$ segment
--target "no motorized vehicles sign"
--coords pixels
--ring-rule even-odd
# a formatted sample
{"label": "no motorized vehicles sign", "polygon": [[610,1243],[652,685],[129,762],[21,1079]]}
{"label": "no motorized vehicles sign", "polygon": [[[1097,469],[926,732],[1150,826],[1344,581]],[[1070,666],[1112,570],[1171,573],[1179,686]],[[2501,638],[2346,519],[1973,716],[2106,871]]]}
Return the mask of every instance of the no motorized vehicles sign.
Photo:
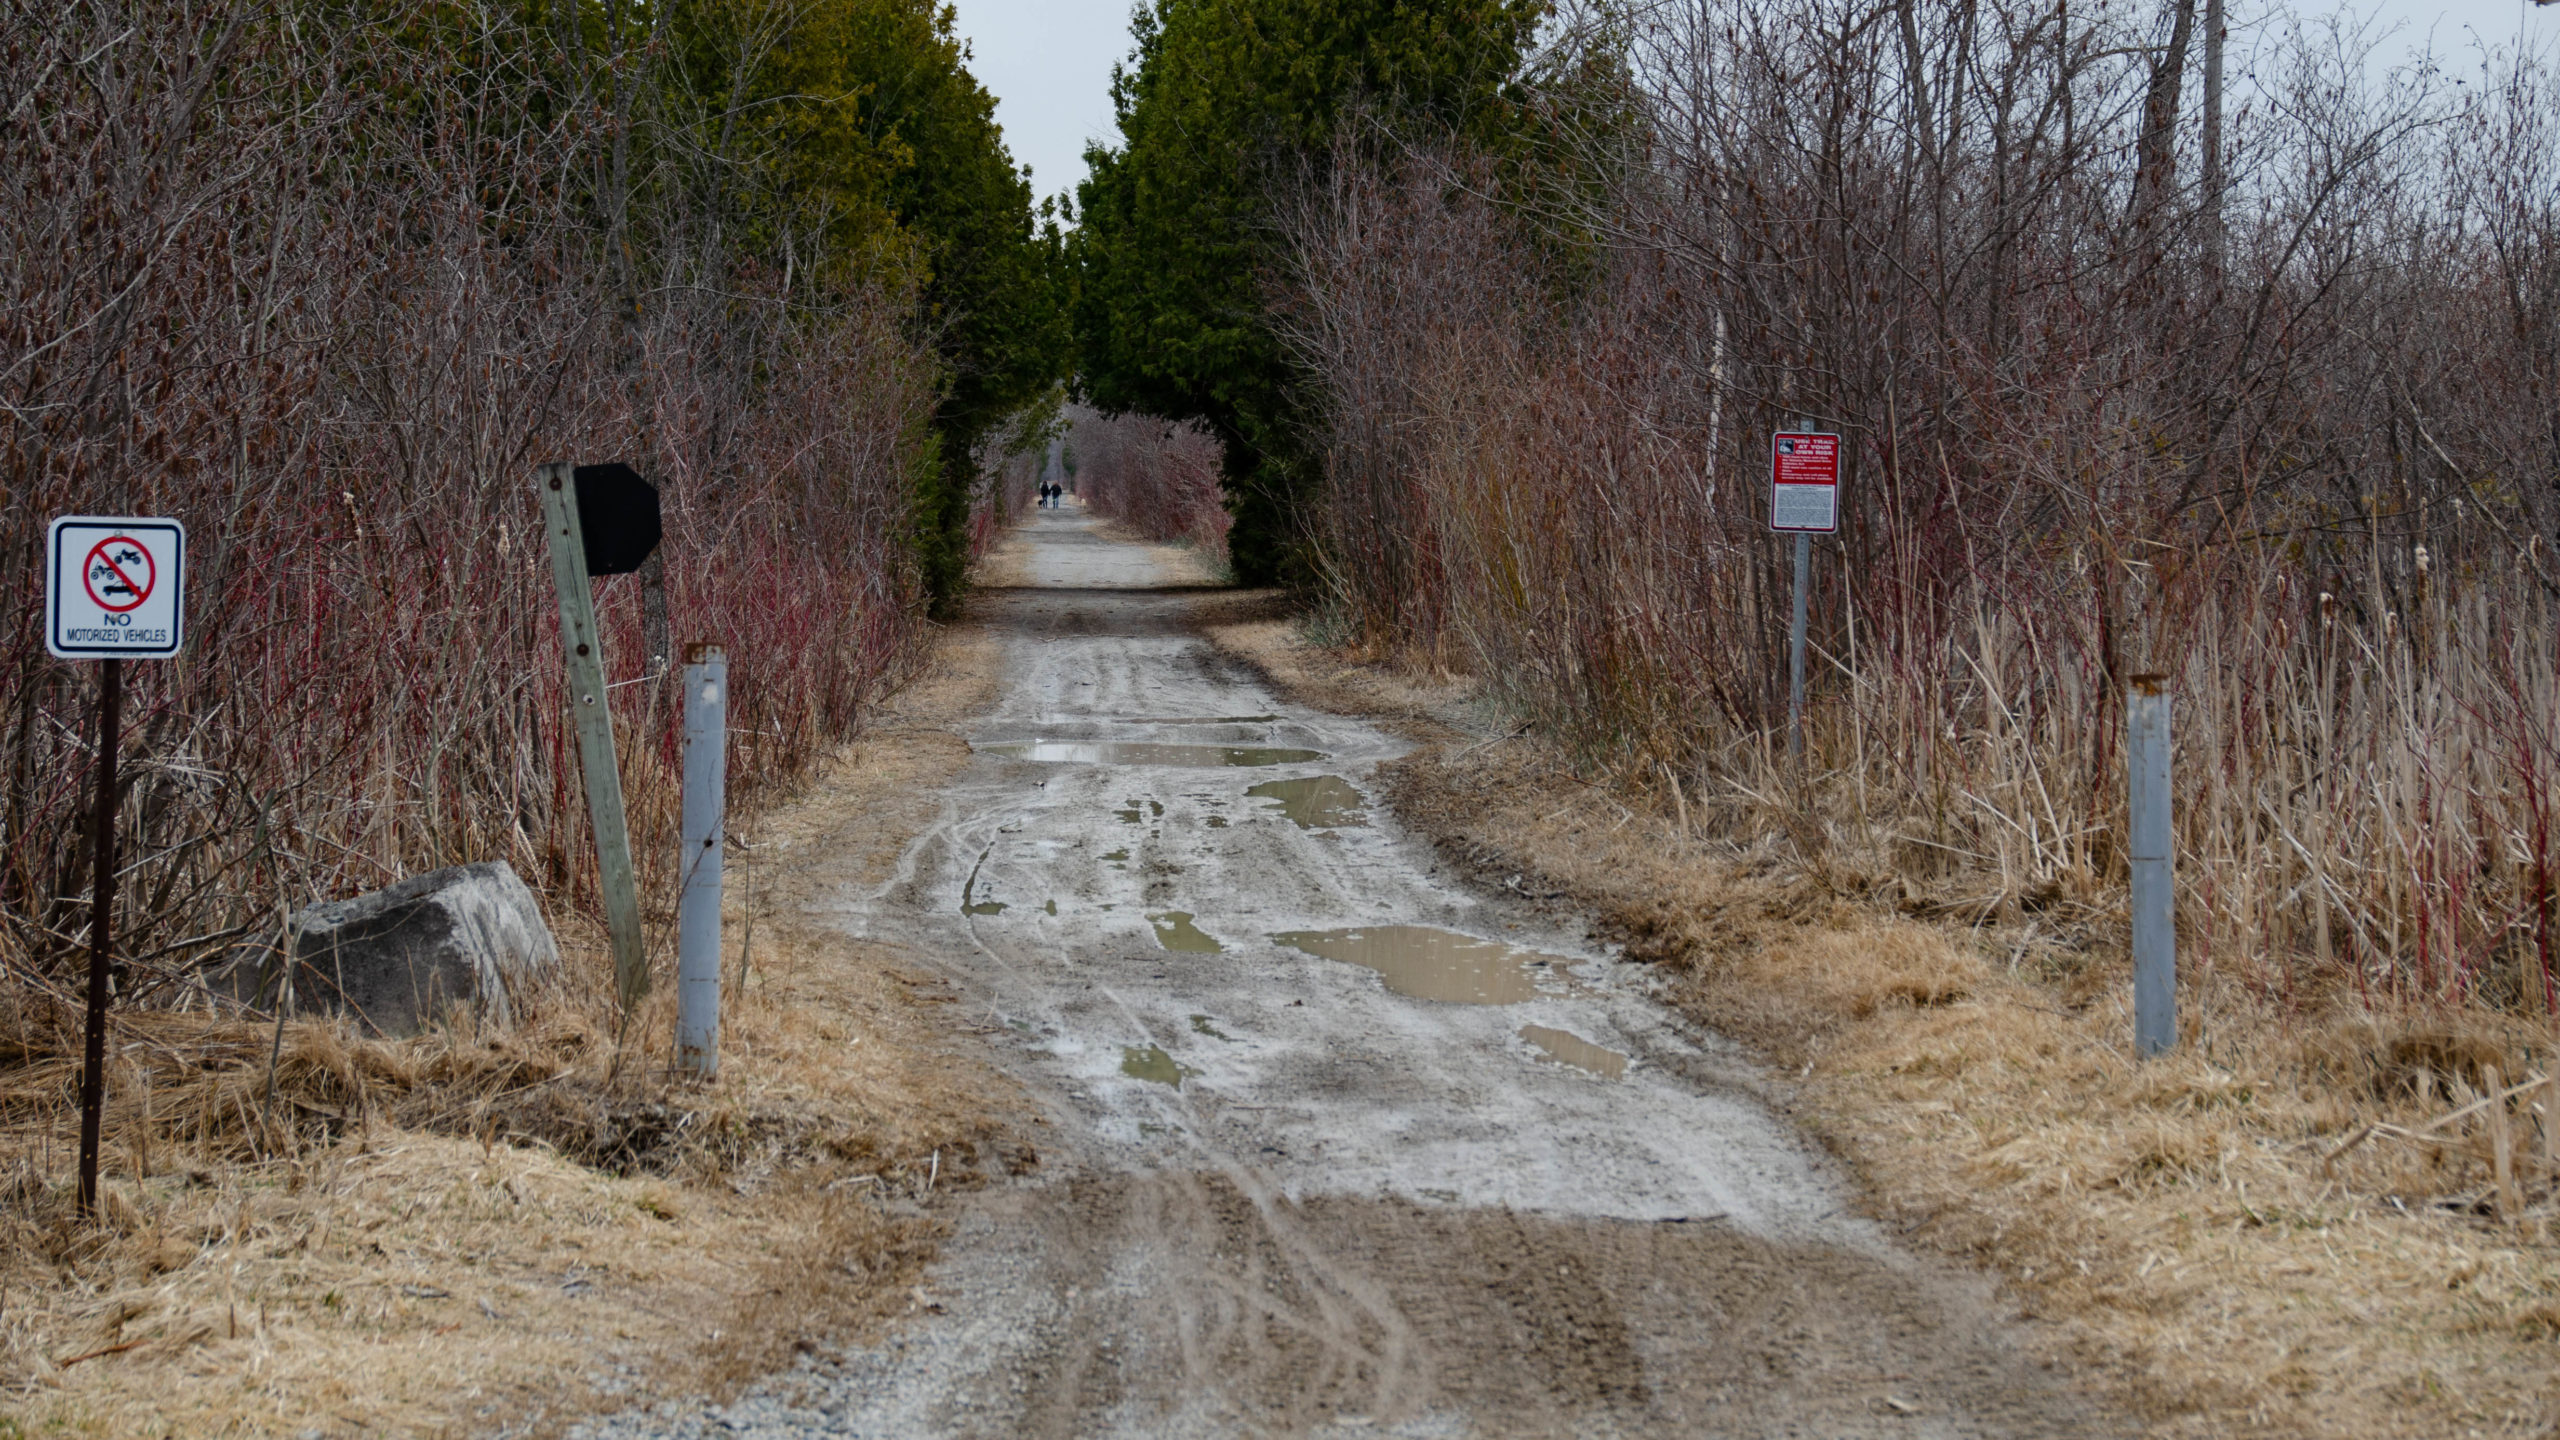
{"label": "no motorized vehicles sign", "polygon": [[183,638],[183,582],[185,535],[182,524],[168,519],[68,516],[55,519],[50,527],[47,574],[47,646],[50,653],[65,659],[164,658],[179,651]]}

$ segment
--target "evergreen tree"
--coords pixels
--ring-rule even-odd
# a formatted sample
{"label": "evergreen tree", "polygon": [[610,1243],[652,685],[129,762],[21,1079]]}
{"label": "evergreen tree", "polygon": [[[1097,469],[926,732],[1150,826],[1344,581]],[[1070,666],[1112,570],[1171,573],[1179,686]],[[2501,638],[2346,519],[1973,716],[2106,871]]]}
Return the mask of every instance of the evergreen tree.
{"label": "evergreen tree", "polygon": [[991,97],[971,74],[952,10],[931,0],[683,0],[664,12],[669,65],[659,113],[669,120],[654,137],[669,173],[693,173],[728,198],[725,207],[690,203],[687,213],[726,208],[737,230],[721,242],[821,295],[828,285],[912,279],[921,300],[919,316],[947,370],[932,424],[938,444],[915,482],[916,558],[936,608],[947,608],[963,586],[978,445],[1011,414],[1039,401],[1063,380],[1070,356],[1058,230],[1034,210],[1029,182],[1005,148]]}
{"label": "evergreen tree", "polygon": [[1260,585],[1304,578],[1294,551],[1295,508],[1314,467],[1297,443],[1290,364],[1265,309],[1262,271],[1270,255],[1268,196],[1326,154],[1349,105],[1371,104],[1384,116],[1492,142],[1511,126],[1506,94],[1546,7],[1544,0],[1157,0],[1133,18],[1136,52],[1113,78],[1121,145],[1091,148],[1069,255],[1075,268],[1074,316],[1082,390],[1097,408],[1204,422],[1221,440],[1234,525],[1229,547],[1239,579]]}

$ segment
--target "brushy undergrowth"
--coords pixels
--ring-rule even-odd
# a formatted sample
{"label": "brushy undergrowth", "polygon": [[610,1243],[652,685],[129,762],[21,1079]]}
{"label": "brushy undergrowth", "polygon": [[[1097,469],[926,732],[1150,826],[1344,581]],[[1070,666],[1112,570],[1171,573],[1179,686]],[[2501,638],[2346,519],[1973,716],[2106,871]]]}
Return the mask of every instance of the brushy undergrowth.
{"label": "brushy undergrowth", "polygon": [[1175,424],[1147,415],[1106,416],[1081,407],[1072,414],[1068,440],[1078,464],[1074,479],[1077,495],[1096,512],[1117,520],[1151,541],[1190,545],[1214,571],[1229,565],[1227,538],[1233,522],[1220,481],[1222,454],[1216,439],[1197,423]]}
{"label": "brushy undergrowth", "polygon": [[[1653,12],[1611,33],[1553,118],[1569,176],[1412,145],[1384,169],[1351,143],[1282,216],[1293,245],[1285,312],[1329,421],[1315,534],[1333,615],[1360,648],[1484,677],[1498,700],[1594,767],[1644,785],[1719,834],[1787,834],[1811,862],[1957,892],[1978,920],[2116,905],[2125,881],[2123,691],[2136,675],[2165,674],[2172,697],[2182,965],[2285,1000],[2329,991],[2549,1018],[2560,1011],[2560,679],[2551,476],[2560,473],[2560,85],[2542,56],[2491,55],[2466,87],[2427,71],[2368,87],[2362,52],[2324,33],[2258,33],[2251,90],[2205,159],[2149,13],[2072,18],[2031,7],[1905,6],[1901,44],[1837,42],[1849,18],[1822,0]],[[1767,532],[1771,432],[1809,425],[1845,436],[1842,529],[1814,543],[1807,751],[1786,753],[1791,539]]]}
{"label": "brushy undergrowth", "polygon": [[[667,537],[648,567],[597,586],[635,846],[654,896],[671,866],[679,715],[668,667],[687,642],[725,643],[732,658],[730,798],[747,812],[853,729],[862,706],[912,665],[922,630],[906,515],[940,373],[910,329],[913,284],[893,271],[791,288],[749,254],[688,240],[687,195],[660,196],[610,244],[592,209],[634,132],[598,100],[599,73],[542,28],[428,7],[305,26],[287,11],[201,0],[158,0],[134,12],[16,5],[0,12],[0,78],[17,101],[0,125],[0,245],[13,259],[0,285],[0,603],[9,619],[0,656],[0,990],[31,1011],[77,987],[87,916],[95,668],[44,654],[37,551],[58,513],[171,514],[191,529],[185,654],[128,670],[120,816],[119,1006],[204,1009],[203,967],[275,944],[291,911],[444,864],[506,859],[565,917],[593,907],[594,877],[533,470],[540,461],[628,461],[659,485]],[[630,303],[634,244],[665,285]]]}

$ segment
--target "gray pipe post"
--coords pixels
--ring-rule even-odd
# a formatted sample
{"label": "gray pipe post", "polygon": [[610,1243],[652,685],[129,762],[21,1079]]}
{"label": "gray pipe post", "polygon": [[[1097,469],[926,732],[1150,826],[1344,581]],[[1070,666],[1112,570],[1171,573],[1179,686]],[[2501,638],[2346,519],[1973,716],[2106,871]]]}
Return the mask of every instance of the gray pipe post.
{"label": "gray pipe post", "polygon": [[2170,789],[2171,727],[2166,675],[2133,676],[2127,692],[2127,712],[2132,931],[2137,1052],[2146,1058],[2166,1052],[2176,1043],[2173,840]]}
{"label": "gray pipe post", "polygon": [[1800,531],[1794,536],[1794,595],[1790,636],[1791,658],[1791,691],[1789,753],[1791,758],[1800,756],[1803,748],[1803,715],[1806,686],[1806,649],[1809,583],[1810,534]]}
{"label": "gray pipe post", "polygon": [[721,964],[722,843],[724,838],[726,661],[722,647],[701,643],[688,648],[684,670],[684,755],[679,874],[682,879],[679,912],[677,1068],[707,1080],[717,1073]]}

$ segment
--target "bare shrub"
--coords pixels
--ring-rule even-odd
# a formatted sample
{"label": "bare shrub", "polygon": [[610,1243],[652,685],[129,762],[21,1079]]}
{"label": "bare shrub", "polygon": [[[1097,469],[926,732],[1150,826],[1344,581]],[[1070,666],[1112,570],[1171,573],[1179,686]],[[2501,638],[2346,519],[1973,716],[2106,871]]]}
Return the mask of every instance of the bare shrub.
{"label": "bare shrub", "polygon": [[974,470],[980,478],[980,492],[972,500],[971,559],[982,558],[1002,539],[1008,526],[1023,513],[1036,507],[1039,487],[1044,481],[1062,481],[1061,456],[1067,421],[1063,387],[1043,403],[1030,406],[981,443]]}
{"label": "bare shrub", "polygon": [[[2555,1005],[2552,788],[2560,782],[2560,654],[2553,646],[2553,474],[2560,474],[2560,86],[2538,56],[2495,56],[2462,88],[2421,70],[2372,87],[2359,48],[2325,31],[2265,33],[2216,166],[2197,165],[2169,20],[2023,6],[1706,3],[1647,7],[1615,35],[1625,67],[1583,66],[1560,47],[1549,138],[1575,165],[1524,168],[1408,143],[1398,168],[1362,164],[1347,143],[1317,185],[1285,205],[1288,325],[1327,409],[1326,490],[1315,524],[1334,605],[1371,644],[1406,644],[1482,674],[1504,701],[1625,778],[1669,788],[1735,835],[1780,834],[1843,885],[1910,879],[1967,913],[2100,912],[2122,902],[2121,686],[2137,672],[2173,677],[2185,955],[2281,993],[2332,987],[2551,1012]],[[1783,760],[1790,543],[1766,531],[1768,435],[1803,420],[1847,437],[1843,528],[1817,545],[1810,759],[1801,773]]]}
{"label": "bare shrub", "polygon": [[1078,465],[1073,477],[1074,492],[1099,512],[1127,524],[1151,540],[1191,545],[1221,568],[1227,563],[1227,536],[1232,523],[1219,482],[1222,453],[1217,440],[1196,423],[1176,425],[1148,415],[1107,416],[1080,407],[1072,413],[1068,439]]}
{"label": "bare shrub", "polygon": [[[441,863],[506,858],[560,905],[590,904],[593,883],[531,467],[546,459],[629,460],[659,483],[667,506],[663,591],[677,641],[724,641],[733,657],[731,796],[749,807],[800,770],[908,660],[917,631],[916,588],[897,538],[938,375],[906,326],[910,296],[872,284],[814,293],[685,229],[706,218],[670,201],[642,250],[661,259],[629,301],[628,247],[602,244],[582,177],[615,173],[629,130],[533,28],[450,8],[308,27],[283,10],[215,0],[151,0],[138,8],[12,4],[0,13],[0,147],[0,460],[7,653],[0,670],[0,743],[6,746],[0,901],[9,983],[58,992],[85,927],[90,668],[51,661],[41,646],[38,553],[48,517],[68,512],[175,514],[193,536],[188,653],[129,678],[122,989],[128,1002],[201,1005],[194,964],[271,940],[289,910]],[[599,589],[639,853],[657,867],[672,847],[677,708],[646,666],[642,578],[620,577]]]}

